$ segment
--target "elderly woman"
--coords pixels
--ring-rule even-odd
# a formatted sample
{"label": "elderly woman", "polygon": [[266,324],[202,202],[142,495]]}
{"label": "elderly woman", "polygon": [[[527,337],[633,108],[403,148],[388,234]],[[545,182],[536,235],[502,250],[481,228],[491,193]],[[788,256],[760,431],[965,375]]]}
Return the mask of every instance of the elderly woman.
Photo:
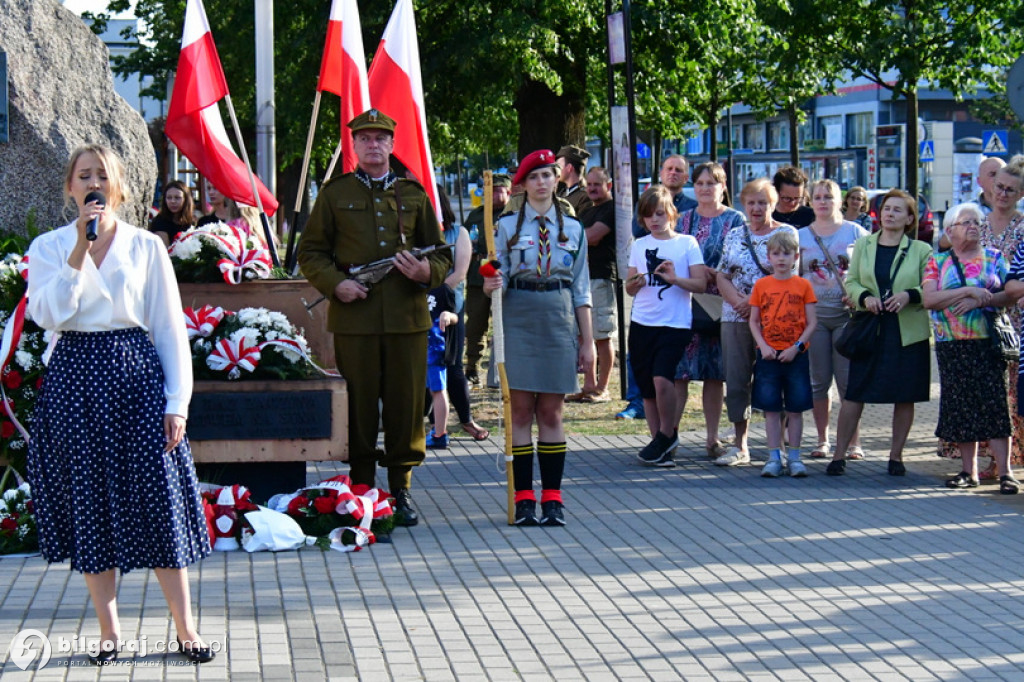
{"label": "elderly woman", "polygon": [[[987,197],[993,210],[985,217],[980,229],[980,243],[983,247],[996,249],[1002,253],[1007,263],[1011,262],[1019,246],[1024,243],[1024,215],[1017,209],[1018,203],[1024,195],[1024,156],[1018,155],[998,171],[992,185],[992,197]],[[1016,382],[1009,382],[1009,402],[1015,438],[1011,439],[1011,465],[1024,466],[1024,419],[1017,414],[1018,398]],[[987,444],[982,443],[979,448],[979,455],[992,457],[990,466],[979,474],[980,480],[994,480],[997,476],[997,466],[995,453],[991,452]],[[956,458],[960,456],[956,444],[940,441],[939,454],[944,457]],[[1021,324],[1020,308],[1012,306],[1007,310],[1016,328]],[[1010,372],[1017,372],[1014,366]]]}
{"label": "elderly woman", "polygon": [[[809,355],[814,403],[813,414],[818,436],[818,444],[811,454],[815,459],[828,457],[831,448],[828,436],[831,402],[831,387],[834,379],[838,387],[841,400],[845,400],[849,370],[849,361],[834,350],[834,344],[849,316],[844,282],[849,266],[853,244],[868,233],[861,226],[843,219],[840,206],[840,189],[833,180],[817,180],[810,187],[812,203],[815,219],[810,225],[799,230],[801,252],[800,257],[801,274],[812,284],[816,297],[817,326],[811,341]],[[842,454],[852,459],[861,459],[864,455],[859,443],[859,433],[855,429],[850,450]]]}
{"label": "elderly woman", "polygon": [[[723,167],[714,162],[697,165],[693,174],[697,207],[683,213],[676,228],[680,232],[694,237],[701,247],[708,283],[706,293],[718,296],[717,273],[727,235],[734,229],[742,228],[745,222],[741,213],[725,205],[726,187],[726,175]],[[703,409],[706,426],[706,447],[709,457],[716,460],[727,452],[719,437],[719,428],[723,403],[725,374],[719,335],[695,332],[685,351],[676,374],[677,402],[677,425],[687,402],[689,381],[703,381]]]}
{"label": "elderly woman", "polygon": [[848,296],[858,308],[880,316],[877,349],[869,358],[851,360],[844,406],[840,413],[837,430],[837,448],[826,471],[831,475],[842,475],[845,471],[845,453],[859,422],[865,403],[893,404],[892,437],[888,467],[889,475],[900,476],[906,474],[902,454],[914,417],[914,403],[929,401],[930,373],[929,321],[927,312],[922,306],[922,279],[932,252],[928,245],[911,237],[917,222],[917,202],[904,191],[893,189],[884,196],[880,210],[881,230],[856,242],[846,280]]}
{"label": "elderly woman", "polygon": [[871,216],[868,212],[869,204],[866,189],[861,186],[854,186],[848,190],[842,205],[843,217],[846,221],[857,223],[866,230],[870,232],[873,228]]}
{"label": "elderly woman", "polygon": [[1012,428],[1007,397],[1007,363],[993,350],[983,308],[1005,306],[1014,300],[1003,288],[1007,273],[1007,263],[1000,251],[982,246],[980,240],[983,215],[977,204],[955,206],[945,216],[945,228],[953,249],[933,256],[926,268],[923,284],[923,304],[930,311],[935,335],[941,394],[936,435],[944,440],[956,443],[962,459],[962,472],[945,482],[949,488],[972,488],[978,486],[977,450],[979,442],[988,440],[998,469],[1001,494],[1019,493],[1020,484],[1013,476],[1009,460],[1009,442]]}
{"label": "elderly woman", "polygon": [[756,346],[749,324],[750,309],[749,298],[754,282],[772,272],[767,253],[767,240],[778,231],[790,231],[796,236],[796,229],[771,218],[778,200],[777,192],[769,179],[762,178],[749,181],[740,192],[740,203],[749,222],[741,228],[732,230],[726,235],[716,280],[723,299],[721,345],[725,372],[726,395],[725,403],[729,420],[733,423],[736,443],[714,462],[721,466],[734,466],[750,462],[748,443],[748,424],[750,416],[751,392]]}

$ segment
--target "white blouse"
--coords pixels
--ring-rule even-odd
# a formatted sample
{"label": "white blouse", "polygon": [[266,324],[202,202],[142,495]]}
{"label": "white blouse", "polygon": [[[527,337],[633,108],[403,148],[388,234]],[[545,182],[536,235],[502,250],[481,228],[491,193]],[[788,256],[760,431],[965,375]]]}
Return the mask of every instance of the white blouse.
{"label": "white blouse", "polygon": [[41,327],[55,332],[54,339],[63,331],[95,332],[139,327],[147,331],[156,349],[165,377],[166,413],[186,417],[193,386],[191,354],[186,331],[178,287],[167,251],[158,236],[118,220],[112,243],[99,268],[88,255],[80,271],[66,263],[77,241],[77,229],[74,223],[38,236],[29,247],[28,314]]}

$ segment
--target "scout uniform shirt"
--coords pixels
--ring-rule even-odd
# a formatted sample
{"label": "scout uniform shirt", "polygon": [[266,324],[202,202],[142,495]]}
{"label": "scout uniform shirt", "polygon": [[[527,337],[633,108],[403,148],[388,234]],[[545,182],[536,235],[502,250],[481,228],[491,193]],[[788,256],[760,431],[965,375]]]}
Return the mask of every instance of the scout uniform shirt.
{"label": "scout uniform shirt", "polygon": [[[336,334],[359,335],[424,332],[430,328],[431,322],[426,303],[426,290],[441,285],[452,264],[449,251],[435,252],[427,256],[431,270],[430,282],[425,285],[412,281],[395,269],[379,282],[371,286],[366,298],[342,304],[334,295],[334,288],[347,277],[349,268],[392,256],[398,251],[444,243],[435,213],[422,186],[413,180],[399,179],[392,172],[381,180],[373,180],[360,169],[324,183],[303,234],[297,253],[303,276],[330,301],[327,324],[328,330]],[[399,230],[399,207],[401,215],[401,226]]]}

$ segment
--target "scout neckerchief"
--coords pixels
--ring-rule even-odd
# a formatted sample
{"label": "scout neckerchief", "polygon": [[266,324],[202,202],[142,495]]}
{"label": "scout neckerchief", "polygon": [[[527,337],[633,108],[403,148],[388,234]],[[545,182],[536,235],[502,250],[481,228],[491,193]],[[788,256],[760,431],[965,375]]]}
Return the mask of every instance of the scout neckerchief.
{"label": "scout neckerchief", "polygon": [[537,215],[536,218],[539,224],[538,231],[538,251],[537,272],[538,276],[544,276],[544,272],[542,268],[542,263],[546,261],[546,274],[550,277],[550,241],[546,218],[544,215]]}

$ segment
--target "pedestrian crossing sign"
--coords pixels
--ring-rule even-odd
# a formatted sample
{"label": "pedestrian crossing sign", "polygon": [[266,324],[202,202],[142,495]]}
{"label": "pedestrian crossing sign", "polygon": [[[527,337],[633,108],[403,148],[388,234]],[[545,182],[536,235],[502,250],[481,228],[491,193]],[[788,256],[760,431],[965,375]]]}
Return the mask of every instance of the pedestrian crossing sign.
{"label": "pedestrian crossing sign", "polygon": [[920,142],[919,161],[923,163],[926,162],[934,162],[935,160],[934,141],[930,140]]}
{"label": "pedestrian crossing sign", "polygon": [[983,131],[983,138],[982,153],[989,155],[1006,155],[1008,151],[1008,130],[991,130],[989,131]]}

